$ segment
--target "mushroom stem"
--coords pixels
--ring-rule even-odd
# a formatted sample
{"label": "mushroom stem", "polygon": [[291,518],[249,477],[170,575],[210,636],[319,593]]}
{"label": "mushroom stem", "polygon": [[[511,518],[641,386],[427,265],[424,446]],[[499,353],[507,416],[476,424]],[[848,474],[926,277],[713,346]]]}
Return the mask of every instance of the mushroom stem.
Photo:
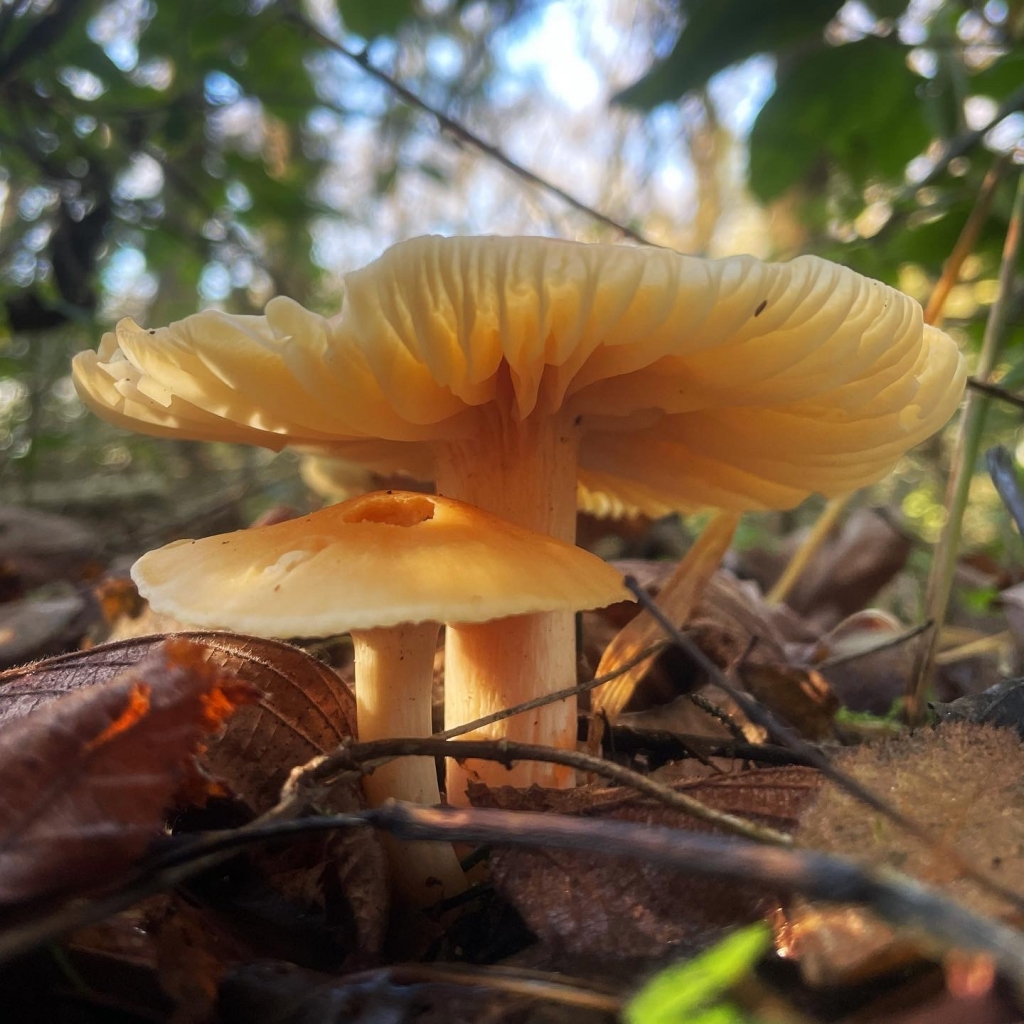
{"label": "mushroom stem", "polygon": [[[480,429],[467,441],[439,446],[436,475],[438,493],[471,503],[519,525],[571,542],[575,539],[578,436],[568,418],[535,414],[524,421],[508,416],[481,417]],[[448,624],[446,635],[445,676],[445,727],[450,728],[572,684],[576,679],[575,616],[565,612],[526,615],[474,625]],[[447,791],[449,803],[464,804],[467,781],[477,780],[496,785],[571,787],[576,779],[571,768],[541,763],[518,763],[510,771],[493,762],[468,761],[464,764],[448,762]],[[572,750],[576,741],[576,701],[571,699],[511,718],[471,734],[476,737],[505,737],[518,741]]]}
{"label": "mushroom stem", "polygon": [[[353,631],[358,734],[361,741],[400,737],[424,737],[432,735],[431,700],[434,658],[439,627],[437,622]],[[418,906],[430,904],[443,896],[451,896],[465,888],[465,878],[451,844],[434,842],[404,842],[384,837],[396,892]],[[433,757],[399,758],[363,777],[364,790],[371,806],[376,806],[391,798],[429,805],[441,802]]]}

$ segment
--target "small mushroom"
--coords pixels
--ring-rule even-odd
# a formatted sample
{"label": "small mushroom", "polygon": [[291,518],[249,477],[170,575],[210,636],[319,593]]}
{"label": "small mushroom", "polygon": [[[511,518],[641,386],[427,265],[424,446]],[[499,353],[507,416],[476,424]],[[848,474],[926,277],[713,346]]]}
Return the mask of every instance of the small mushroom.
{"label": "small mushroom", "polygon": [[[392,491],[370,493],[301,518],[199,540],[180,540],[142,556],[132,568],[132,577],[153,608],[199,626],[229,629],[266,637],[321,636],[350,632],[354,643],[358,731],[361,740],[430,735],[433,665],[439,622],[470,624],[498,618],[511,624],[537,613],[600,607],[628,597],[619,574],[602,560],[568,543],[518,527],[464,503],[432,495]],[[409,898],[423,903],[427,877],[440,878],[449,894],[461,887],[463,875],[448,844],[427,844],[426,851],[392,843],[396,880]],[[372,805],[391,797],[434,805],[440,797],[432,758],[403,758],[377,769],[364,783]],[[511,705],[531,696],[502,693]],[[497,705],[484,692],[479,703],[493,710]]]}
{"label": "small mushroom", "polygon": [[[75,357],[74,380],[85,403],[110,421],[155,434],[318,450],[374,465],[410,466],[431,459],[438,491],[570,542],[574,536],[577,485],[649,515],[707,507],[731,511],[791,507],[815,491],[833,497],[879,480],[908,449],[941,428],[957,406],[966,378],[955,342],[923,321],[919,304],[891,288],[815,256],[769,264],[747,256],[708,261],[656,248],[584,244],[539,238],[424,238],[399,243],[372,264],[346,276],[343,310],[328,321],[281,297],[270,301],[263,319],[204,312],[151,334],[126,319],[92,351]],[[510,692],[538,694],[572,684],[576,670],[572,615],[554,611],[520,623],[502,646],[449,634],[446,668],[450,726],[459,724],[472,679],[499,677]],[[575,702],[567,701],[509,725],[509,734],[525,741],[555,734],[566,748],[575,741]],[[558,782],[559,775],[542,766],[522,766],[515,781]]]}

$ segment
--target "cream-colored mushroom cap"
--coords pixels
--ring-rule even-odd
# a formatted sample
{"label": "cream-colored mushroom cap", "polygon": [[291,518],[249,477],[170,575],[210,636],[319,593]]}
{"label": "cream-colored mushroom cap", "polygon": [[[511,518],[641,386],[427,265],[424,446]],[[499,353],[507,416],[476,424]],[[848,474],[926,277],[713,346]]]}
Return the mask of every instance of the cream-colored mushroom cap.
{"label": "cream-colored mushroom cap", "polygon": [[264,317],[233,317],[209,311],[152,332],[126,320],[74,363],[74,380],[86,404],[115,423],[158,434],[316,449],[375,464],[422,465],[437,444],[472,438],[488,408],[516,423],[558,413],[579,432],[578,478],[587,494],[604,494],[648,514],[710,505],[734,510],[792,506],[814,491],[834,496],[877,480],[910,448],[942,427],[959,402],[966,375],[957,347],[945,333],[923,324],[920,305],[903,294],[841,266],[808,255],[786,263],[765,263],[746,255],[710,261],[653,248],[584,244],[536,238],[423,238],[397,244],[371,265],[346,276],[343,310],[329,321],[284,298],[271,301]]}
{"label": "cream-colored mushroom cap", "polygon": [[430,621],[474,623],[530,613],[593,608],[630,598],[619,573],[595,556],[574,546],[516,526],[464,503],[413,492],[374,492],[287,522],[202,539],[178,541],[142,556],[132,568],[132,578],[153,607],[192,624],[274,637],[331,635],[354,630]]}

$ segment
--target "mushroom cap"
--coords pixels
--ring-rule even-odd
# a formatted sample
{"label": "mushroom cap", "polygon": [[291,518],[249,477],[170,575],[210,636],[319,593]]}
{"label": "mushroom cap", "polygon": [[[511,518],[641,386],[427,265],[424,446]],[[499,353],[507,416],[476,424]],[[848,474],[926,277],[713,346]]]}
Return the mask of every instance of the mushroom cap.
{"label": "mushroom cap", "polygon": [[524,529],[460,501],[412,492],[392,491],[370,493],[294,520],[196,540],[181,540],[145,554],[132,567],[132,577],[153,608],[199,626],[234,630],[267,637],[324,636],[357,630],[429,621],[471,623],[537,612],[582,610],[631,599],[619,573],[600,558],[570,544]]}
{"label": "mushroom cap", "polygon": [[472,436],[482,411],[498,403],[509,418],[564,414],[580,428],[579,479],[586,493],[601,493],[647,514],[708,506],[735,510],[792,506],[814,491],[835,496],[883,477],[905,451],[938,430],[953,413],[964,387],[966,369],[952,339],[924,323],[916,301],[876,281],[814,256],[770,264],[745,255],[710,261],[655,248],[575,243],[541,238],[424,237],[398,244],[369,266],[346,275],[343,310],[329,321],[282,297],[271,301],[264,317],[235,317],[210,310],[150,333],[123,319],[94,352],[75,357],[74,380],[86,404],[114,423],[157,434],[314,449],[377,465],[422,465],[432,444]]}
{"label": "mushroom cap", "polygon": [[[395,469],[375,465],[371,466],[358,461],[311,453],[303,456],[300,465],[300,477],[307,487],[326,501],[331,503],[346,500],[381,486],[379,479],[375,487],[374,481],[379,477],[403,472],[406,476],[424,483],[433,477],[433,467],[429,461]],[[590,491],[581,483],[577,483],[577,509],[598,519],[620,519],[635,518],[642,514],[639,509],[626,505],[612,495]]]}

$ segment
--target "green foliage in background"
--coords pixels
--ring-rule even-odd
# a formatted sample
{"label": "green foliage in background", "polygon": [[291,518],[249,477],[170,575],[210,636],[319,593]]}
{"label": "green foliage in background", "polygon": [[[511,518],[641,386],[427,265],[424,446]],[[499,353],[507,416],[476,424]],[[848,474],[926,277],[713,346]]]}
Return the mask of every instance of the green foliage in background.
{"label": "green foliage in background", "polygon": [[[352,59],[333,52],[302,23],[312,8],[281,0],[0,0],[0,194],[7,193],[0,225],[0,487],[98,470],[116,475],[122,465],[160,473],[162,460],[184,458],[187,450],[117,434],[83,414],[65,380],[68,357],[124,312],[164,324],[213,301],[237,312],[258,312],[275,292],[326,310],[339,301],[321,247],[325,223],[377,246],[372,205],[414,180],[435,197],[447,187],[455,200],[426,227],[415,203],[392,213],[378,231],[398,235],[430,229],[485,231],[452,168],[482,157],[364,72],[364,58],[515,157],[517,138],[503,137],[501,113],[545,103],[536,69],[501,79],[495,53],[552,9],[553,0],[342,0],[318,5],[324,31],[346,40]],[[1024,109],[1024,0],[940,0],[932,6],[889,0],[852,5],[836,0],[642,0],[622,31],[621,52],[633,61],[608,121],[626,118],[656,140],[667,104],[677,130],[714,132],[728,110],[716,107],[716,76],[750,58],[760,59],[775,86],[736,145],[750,192],[765,209],[777,256],[815,251],[923,297],[938,275],[1001,148],[1020,144],[1021,122],[1004,121],[993,135],[973,129]],[[979,342],[1010,209],[1013,175],[1007,171],[947,321],[971,346]],[[620,219],[654,235],[659,229],[623,206],[657,178],[617,182],[611,160],[605,191],[596,190],[595,207],[617,202]],[[1008,385],[1024,382],[1024,289],[1018,287],[1009,309]],[[446,77],[427,57],[456,49],[459,69]],[[592,8],[581,1],[561,7],[588,33]],[[541,191],[502,171],[501,186],[536,199]],[[995,432],[1014,429],[1014,413],[998,409],[989,422]],[[580,161],[602,161],[585,136],[574,137]],[[578,186],[568,166],[555,182],[573,192]],[[729,157],[719,155],[715,174],[726,177]],[[695,220],[698,211],[679,207],[680,222]],[[351,157],[339,140],[365,147]]]}
{"label": "green foliage in background", "polygon": [[[401,173],[441,174],[404,155],[414,127],[407,109],[352,66],[348,75],[361,90],[343,90],[338,56],[328,53],[303,23],[305,8],[288,0],[55,0],[49,4],[0,0],[0,371],[0,489],[34,480],[116,469],[120,463],[175,459],[151,450],[146,438],[126,437],[83,416],[66,379],[71,354],[98,341],[97,325],[125,312],[168,323],[214,300],[238,312],[259,312],[273,294],[288,294],[309,307],[337,300],[320,292],[323,268],[316,260],[315,231],[318,218],[344,219],[353,212],[324,191],[324,177],[334,164],[333,139],[348,122],[372,120],[379,135],[380,192]],[[356,45],[407,28],[426,40],[433,34],[460,33],[459,4],[429,17],[411,0],[343,0],[338,12]],[[478,89],[489,60],[483,49],[458,86]],[[517,0],[493,5],[493,17],[507,23],[515,16]],[[117,294],[116,308],[104,303]]]}
{"label": "green foliage in background", "polygon": [[[808,233],[802,248],[835,258],[877,278],[896,283],[901,265],[916,261],[936,274],[955,241],[994,157],[965,122],[965,102],[990,99],[1001,116],[1024,109],[1024,3],[1018,0],[992,5],[945,0],[922,25],[922,36],[908,43],[898,32],[908,6],[904,0],[872,0],[864,6],[873,23],[838,30],[833,19],[843,5],[832,0],[785,0],[769,5],[751,5],[742,0],[699,0],[680,4],[684,22],[673,50],[617,100],[646,110],[676,100],[688,92],[706,88],[711,76],[737,61],[759,53],[776,59],[776,88],[758,114],[750,136],[750,188],[762,202],[790,199]],[[1009,214],[1012,184],[1002,188],[979,248],[989,270],[996,265]],[[876,231],[857,230],[857,218],[873,203],[886,205],[884,224]],[[906,179],[910,161],[927,154],[935,168],[924,162]],[[962,158],[949,162],[942,143],[951,143]]]}

